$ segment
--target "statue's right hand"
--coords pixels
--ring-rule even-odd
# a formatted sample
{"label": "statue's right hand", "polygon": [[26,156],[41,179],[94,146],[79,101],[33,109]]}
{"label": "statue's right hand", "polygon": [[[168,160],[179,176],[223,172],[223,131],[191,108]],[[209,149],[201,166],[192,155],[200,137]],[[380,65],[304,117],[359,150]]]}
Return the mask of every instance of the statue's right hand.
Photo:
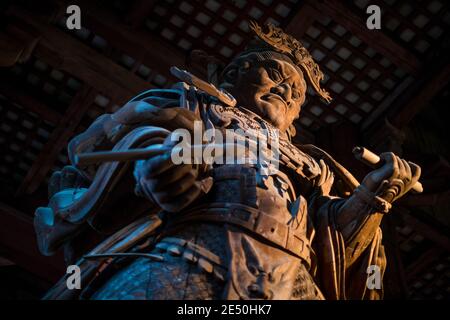
{"label": "statue's right hand", "polygon": [[201,194],[201,182],[197,179],[199,175],[199,169],[197,165],[183,163],[178,165],[174,164],[171,157],[172,149],[177,142],[171,141],[170,134],[165,140],[164,144],[160,144],[162,152],[146,160],[137,161],[134,173],[138,188],[146,197],[152,200],[164,210],[170,212],[177,212],[183,209],[193,202]]}
{"label": "statue's right hand", "polygon": [[[36,209],[34,219],[34,226],[37,238],[38,247],[41,253],[48,256],[54,254],[66,240],[70,238],[85,226],[84,224],[73,224],[63,219],[59,214],[59,209],[72,202],[77,196],[77,192],[83,193],[82,188],[87,187],[89,182],[81,173],[78,169],[70,165],[64,167],[59,171],[55,171],[49,179],[48,190],[49,204],[45,207],[40,207]],[[80,189],[76,191],[67,189]],[[61,191],[69,190],[65,193]]]}
{"label": "statue's right hand", "polygon": [[53,197],[53,195],[63,190],[72,188],[76,188],[85,187],[88,183],[88,182],[79,171],[79,170],[74,167],[69,165],[64,167],[61,171],[55,171],[52,175],[49,180],[48,187],[48,195],[49,199]]}

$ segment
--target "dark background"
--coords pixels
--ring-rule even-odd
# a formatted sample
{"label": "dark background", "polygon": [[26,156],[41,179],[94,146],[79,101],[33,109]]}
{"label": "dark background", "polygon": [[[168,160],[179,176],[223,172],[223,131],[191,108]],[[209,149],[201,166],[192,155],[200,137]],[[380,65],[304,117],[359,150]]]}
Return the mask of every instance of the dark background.
{"label": "dark background", "polygon": [[[449,117],[449,41],[450,3],[445,0],[423,1],[386,0],[324,1],[281,0],[191,1],[124,0],[108,1],[48,1],[16,1],[1,5],[0,40],[0,299],[37,299],[65,272],[62,256],[42,257],[37,250],[32,222],[34,209],[47,203],[47,181],[52,172],[67,164],[66,147],[68,139],[85,129],[100,114],[114,111],[136,94],[150,88],[170,86],[175,80],[169,74],[169,66],[176,65],[205,78],[204,62],[192,58],[191,51],[200,48],[225,63],[242,49],[250,38],[246,21],[253,19],[261,24],[268,21],[277,24],[304,43],[326,74],[324,84],[335,100],[329,105],[323,104],[311,91],[298,122],[296,143],[313,143],[328,151],[360,180],[369,170],[352,159],[351,150],[354,145],[363,145],[377,152],[390,150],[421,165],[424,194],[406,196],[383,221],[383,241],[389,261],[385,279],[385,298],[446,299],[450,298],[450,214]],[[75,2],[81,7],[81,30],[67,30],[65,8]],[[379,4],[382,13],[381,30],[368,30],[366,9],[369,4]]]}

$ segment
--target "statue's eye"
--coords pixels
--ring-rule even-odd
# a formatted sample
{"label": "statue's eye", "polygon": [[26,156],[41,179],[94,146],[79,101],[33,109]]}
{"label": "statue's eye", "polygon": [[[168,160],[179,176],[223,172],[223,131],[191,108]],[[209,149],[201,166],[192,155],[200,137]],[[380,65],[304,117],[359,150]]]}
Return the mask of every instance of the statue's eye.
{"label": "statue's eye", "polygon": [[300,89],[299,91],[296,87],[292,87],[292,98],[295,99],[299,99],[302,95],[300,91]]}
{"label": "statue's eye", "polygon": [[293,83],[291,87],[291,94],[293,99],[297,100],[302,98],[304,94],[305,93],[301,90],[302,88],[302,86],[296,83]]}
{"label": "statue's eye", "polygon": [[279,83],[283,81],[283,78],[279,71],[273,69],[269,69],[268,72],[268,73],[270,77],[275,83]]}
{"label": "statue's eye", "polygon": [[250,68],[251,67],[251,63],[248,61],[243,61],[239,68],[239,72],[243,73],[247,72]]}
{"label": "statue's eye", "polygon": [[236,68],[233,68],[229,70],[225,73],[224,77],[227,82],[234,82],[235,78],[236,80],[237,73]]}

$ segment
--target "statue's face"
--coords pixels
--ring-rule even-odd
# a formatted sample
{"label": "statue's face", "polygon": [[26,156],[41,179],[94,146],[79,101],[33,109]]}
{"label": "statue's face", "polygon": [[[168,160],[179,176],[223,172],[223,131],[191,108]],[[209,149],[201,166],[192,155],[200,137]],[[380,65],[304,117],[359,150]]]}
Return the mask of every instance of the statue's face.
{"label": "statue's face", "polygon": [[236,98],[238,105],[252,111],[271,123],[278,128],[281,132],[285,132],[296,118],[297,118],[305,98],[306,85],[302,75],[290,63],[277,59],[257,61],[253,52],[236,59],[225,68],[223,75],[223,81],[220,87],[228,91]]}

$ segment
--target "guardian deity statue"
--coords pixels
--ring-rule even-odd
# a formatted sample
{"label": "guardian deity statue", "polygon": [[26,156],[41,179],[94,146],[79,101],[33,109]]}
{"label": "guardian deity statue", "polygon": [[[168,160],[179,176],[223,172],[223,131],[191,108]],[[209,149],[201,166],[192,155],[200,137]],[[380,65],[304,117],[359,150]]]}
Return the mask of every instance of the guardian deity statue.
{"label": "guardian deity statue", "polygon": [[[41,252],[49,256],[62,247],[68,264],[77,264],[81,270],[81,290],[68,290],[65,276],[46,294],[45,299],[279,299],[305,300],[328,299],[381,299],[383,294],[383,285],[368,286],[369,270],[376,270],[382,279],[386,264],[380,223],[395,201],[417,186],[421,168],[390,153],[380,154],[377,166],[360,183],[327,153],[314,145],[294,145],[291,140],[296,133],[293,122],[300,116],[308,85],[327,103],[332,99],[320,83],[324,76],[303,44],[275,26],[249,23],[255,39],[223,69],[216,86],[177,69],[184,81],[176,84],[170,89],[152,89],[137,96],[114,113],[101,115],[88,129],[71,140],[67,149],[72,164],[53,174],[49,182],[49,205],[35,210],[35,226]],[[245,132],[262,130],[275,134],[278,140],[279,160],[275,172],[262,170],[264,160],[253,163],[174,163],[172,155],[177,142],[173,133],[181,129],[194,135],[195,123],[200,123],[201,130],[214,129],[221,131]]]}

